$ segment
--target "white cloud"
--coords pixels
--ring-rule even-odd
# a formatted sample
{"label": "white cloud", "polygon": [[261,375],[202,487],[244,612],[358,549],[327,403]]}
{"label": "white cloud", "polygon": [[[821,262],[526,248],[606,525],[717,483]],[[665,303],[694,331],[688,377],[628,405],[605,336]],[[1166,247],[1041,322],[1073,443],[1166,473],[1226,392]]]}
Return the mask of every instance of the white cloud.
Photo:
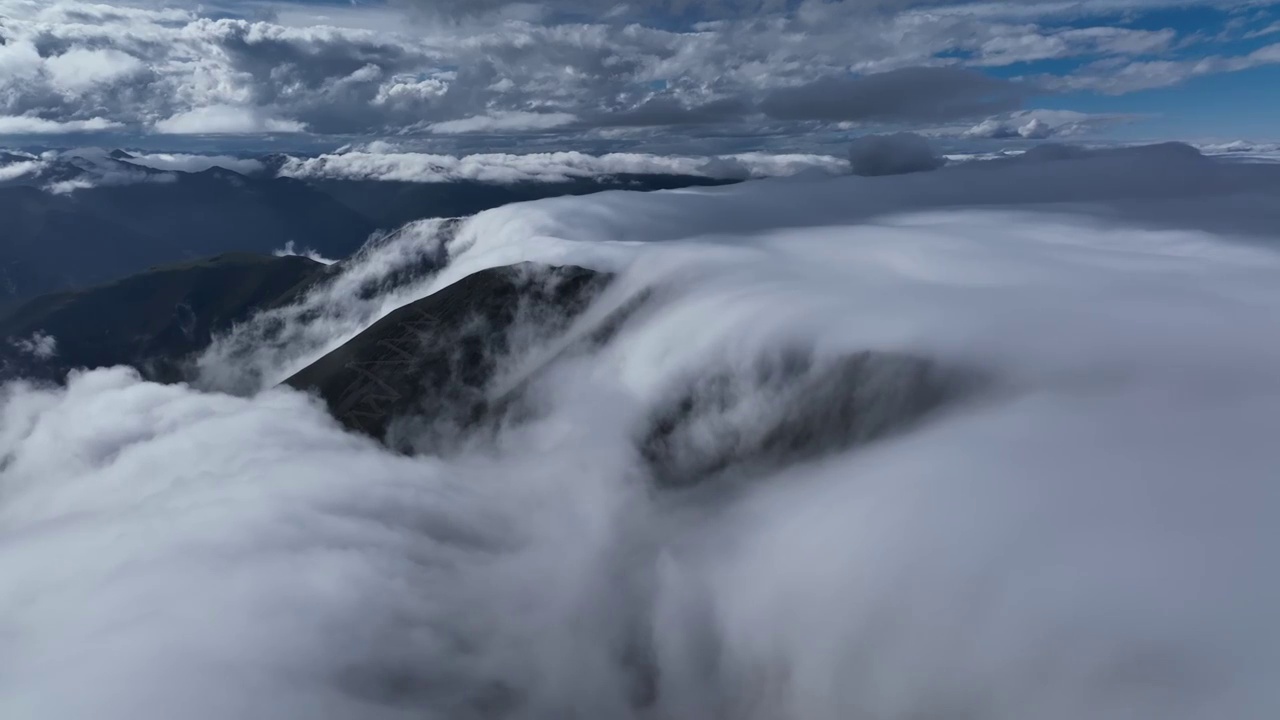
{"label": "white cloud", "polygon": [[287,241],[284,247],[276,250],[272,254],[277,257],[286,257],[291,256],[304,257],[313,261],[326,265],[331,265],[337,262],[336,260],[324,257],[317,252],[309,248],[299,248],[293,240]]}
{"label": "white cloud", "polygon": [[447,134],[509,132],[546,130],[563,126],[576,121],[575,116],[565,113],[546,113],[515,111],[508,111],[473,117],[428,124],[429,131],[438,134]]}
{"label": "white cloud", "polygon": [[117,161],[111,158],[105,149],[93,147],[87,147],[64,151],[46,151],[41,155],[42,169],[58,171],[55,177],[70,170],[71,177],[53,180],[43,185],[45,190],[54,194],[66,194],[85,189],[106,186],[129,185],[139,183],[167,183],[176,181],[176,174],[160,172],[149,172],[130,163]]}
{"label": "white cloud", "polygon": [[1115,27],[1097,27],[1075,28],[1046,32],[1035,26],[1029,26],[1021,33],[1011,31],[1006,34],[997,34],[978,45],[979,56],[975,64],[985,66],[1000,66],[1023,62],[1093,55],[1114,56],[1133,56],[1154,54],[1168,50],[1178,35],[1173,29],[1149,30],[1137,30]]}
{"label": "white cloud", "polygon": [[842,159],[821,155],[772,155],[757,153],[711,157],[662,156],[633,153],[614,153],[597,156],[574,152],[512,154],[475,154],[461,157],[418,153],[353,151],[309,157],[290,157],[279,171],[282,175],[301,178],[369,179],[415,182],[444,182],[462,180],[489,182],[560,181],[620,174],[678,174],[733,179],[793,174],[806,169],[819,169],[834,173],[848,168]]}
{"label": "white cloud", "polygon": [[1030,139],[1065,138],[1098,133],[1111,126],[1133,121],[1137,117],[1129,115],[1088,114],[1072,111],[1035,109],[1015,112],[988,118],[968,128],[950,128],[937,131],[938,135],[948,135],[976,139],[993,139],[1016,138]]}
{"label": "white cloud", "polygon": [[[597,128],[679,127],[680,139],[692,146],[711,128],[754,129],[773,136],[814,132],[805,120],[862,120],[876,97],[892,98],[889,120],[910,123],[924,112],[929,96],[945,100],[952,117],[957,109],[981,116],[1018,107],[1019,92],[999,92],[1001,81],[959,83],[960,65],[988,66],[1047,59],[1078,58],[1087,70],[1076,76],[1035,78],[1054,88],[1087,87],[1116,92],[1174,82],[1190,73],[1228,72],[1270,60],[1266,50],[1242,59],[1196,58],[1194,44],[1170,28],[1138,29],[1114,26],[1115,3],[997,3],[909,7],[898,3],[802,2],[783,12],[784,3],[755,3],[756,12],[697,10],[704,22],[689,23],[678,6],[608,5],[597,18],[565,17],[533,6],[488,5],[489,11],[447,22],[417,21],[400,5],[321,6],[273,3],[187,3],[176,9],[145,2],[129,7],[60,0],[49,3],[0,0],[5,42],[0,48],[0,116],[29,116],[64,122],[99,119],[133,129],[189,133],[264,133],[305,131],[320,135],[544,134],[552,128],[573,136]],[[897,88],[878,88],[851,107],[833,107],[832,84],[852,83],[850,92],[888,73],[923,67],[954,79],[917,93],[915,105],[905,106]],[[761,98],[778,98],[765,108],[777,119],[768,127],[748,122]],[[935,107],[925,122],[939,122],[946,114]],[[1107,67],[1131,66],[1110,80]],[[618,144],[637,141],[615,131]],[[1163,57],[1176,49],[1183,60]]]}
{"label": "white cloud", "polygon": [[1251,39],[1259,37],[1263,37],[1276,34],[1280,34],[1280,21],[1276,21],[1267,26],[1254,31],[1249,32],[1245,34],[1245,39]]}
{"label": "white cloud", "polygon": [[37,160],[21,160],[0,166],[0,182],[10,181],[25,176],[38,174],[45,166],[44,162]]}
{"label": "white cloud", "polygon": [[29,337],[12,340],[11,343],[18,351],[31,356],[37,359],[44,360],[57,356],[57,341],[54,336],[38,331]]}
{"label": "white cloud", "polygon": [[1206,154],[1220,156],[1233,161],[1266,162],[1280,162],[1280,143],[1268,142],[1254,142],[1242,140],[1235,140],[1227,142],[1209,142],[1197,144],[1198,148]]}
{"label": "white cloud", "polygon": [[173,153],[134,153],[123,161],[132,164],[162,170],[185,172],[198,172],[215,167],[223,168],[244,174],[250,174],[264,170],[264,164],[259,159],[238,157],[223,155],[208,155]]}
{"label": "white cloud", "polygon": [[145,66],[139,59],[127,54],[113,49],[93,50],[81,48],[73,48],[65,53],[46,59],[44,65],[56,87],[69,93],[82,93],[100,84],[108,84],[128,77],[144,70]]}
{"label": "white cloud", "polygon": [[[1280,665],[1280,576],[1274,560],[1280,504],[1273,480],[1280,456],[1270,420],[1280,411],[1280,257],[1269,244],[1243,243],[1236,232],[1254,222],[1273,240],[1278,168],[1241,168],[1168,147],[1053,161],[988,163],[896,177],[777,181],[672,193],[611,193],[514,205],[478,215],[447,239],[452,264],[418,289],[428,294],[477,269],[523,260],[577,263],[621,273],[603,303],[662,288],[611,343],[549,374],[539,386],[539,415],[505,432],[496,448],[448,457],[403,457],[341,430],[310,398],[275,390],[247,398],[144,383],[119,368],[75,376],[66,390],[9,385],[0,396],[0,630],[10,662],[0,677],[0,715],[83,720],[478,717],[507,710],[515,717],[842,718],[863,707],[883,718],[978,717],[996,720],[1159,717],[1168,720],[1266,717],[1274,707],[1274,669]],[[890,440],[758,476],[723,493],[669,494],[651,488],[634,436],[695,373],[719,368],[748,380],[756,363],[798,347],[822,360],[869,349],[908,351],[990,374],[990,391]],[[768,396],[743,392],[740,423],[769,411]],[[333,294],[335,316],[362,296]]]}
{"label": "white cloud", "polygon": [[264,115],[261,109],[226,105],[216,105],[188,110],[156,122],[154,126],[155,131],[164,134],[186,134],[191,135],[293,133],[305,132],[307,126],[296,121],[284,120]]}
{"label": "white cloud", "polygon": [[0,116],[0,135],[45,134],[59,134],[103,131],[121,128],[121,124],[99,117],[83,120],[69,120],[63,121],[51,120],[30,116]]}
{"label": "white cloud", "polygon": [[1062,77],[1042,77],[1037,80],[1052,89],[1067,91],[1090,90],[1106,94],[1117,95],[1149,89],[1173,86],[1195,77],[1240,71],[1255,67],[1280,63],[1280,42],[1254,50],[1248,54],[1231,56],[1215,55],[1183,60],[1148,60],[1129,62],[1102,61],[1088,65],[1076,73]]}

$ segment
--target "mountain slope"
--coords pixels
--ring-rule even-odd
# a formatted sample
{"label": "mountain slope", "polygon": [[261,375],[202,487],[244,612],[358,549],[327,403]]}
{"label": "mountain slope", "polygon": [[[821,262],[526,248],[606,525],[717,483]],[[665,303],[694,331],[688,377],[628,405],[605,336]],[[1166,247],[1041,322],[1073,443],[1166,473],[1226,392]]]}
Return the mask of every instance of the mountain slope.
{"label": "mountain slope", "polygon": [[[405,452],[446,453],[468,442],[480,441],[503,424],[518,423],[537,413],[526,401],[531,390],[558,361],[575,354],[598,352],[647,298],[646,293],[585,331],[582,339],[545,353],[611,280],[613,276],[574,266],[557,267],[525,263],[480,271],[384,317],[361,334],[287,380],[286,385],[318,394],[341,424]],[[975,374],[905,353],[866,351],[822,361],[799,349],[737,367],[709,367],[655,406],[636,439],[637,451],[659,487],[690,487],[719,476],[749,476],[890,436],[973,393],[983,382]]]}
{"label": "mountain slope", "polygon": [[[393,426],[396,420],[427,416],[432,427],[423,429],[427,434],[451,432],[474,425],[490,412],[488,391],[503,361],[521,349],[513,331],[519,323],[527,340],[555,337],[607,283],[611,276],[577,267],[554,267],[525,264],[480,271],[384,317],[362,333],[284,382],[297,389],[314,391],[325,400],[335,418],[351,429],[397,444]],[[424,442],[419,432],[414,443]]]}
{"label": "mountain slope", "polygon": [[[185,264],[157,268],[113,283],[83,290],[42,296],[0,315],[0,375],[61,379],[70,368],[134,365],[148,378],[164,381],[182,380],[182,362],[186,355],[206,347],[213,334],[247,318],[251,313],[287,297],[293,290],[322,276],[326,266],[300,256],[276,257],[236,253]],[[39,351],[40,338],[53,338],[44,353]]]}
{"label": "mountain slope", "polygon": [[379,180],[319,179],[308,181],[316,188],[330,195],[383,228],[395,228],[411,221],[424,218],[466,216],[511,203],[567,195],[581,195],[610,190],[628,190],[647,191],[697,186],[713,186],[736,182],[694,176],[633,174],[552,182],[525,182],[501,184],[466,181],[431,183]]}

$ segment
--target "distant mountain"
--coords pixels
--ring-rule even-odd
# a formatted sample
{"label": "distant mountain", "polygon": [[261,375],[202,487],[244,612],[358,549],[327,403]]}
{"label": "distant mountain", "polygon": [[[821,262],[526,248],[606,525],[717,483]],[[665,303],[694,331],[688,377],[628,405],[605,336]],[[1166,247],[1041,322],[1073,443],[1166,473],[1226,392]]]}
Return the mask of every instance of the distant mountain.
{"label": "distant mountain", "polygon": [[180,257],[196,258],[227,251],[269,253],[291,242],[329,256],[344,257],[357,249],[377,226],[368,218],[300,180],[243,174],[216,167],[198,172],[176,174],[176,181],[143,185],[117,185],[76,192],[72,198],[77,209],[117,218],[121,224],[142,235],[164,239],[169,247],[182,251]]}
{"label": "distant mountain", "polygon": [[298,256],[277,257],[234,253],[186,264],[155,268],[120,281],[83,290],[43,296],[0,314],[0,380],[20,376],[60,381],[71,368],[133,365],[151,380],[181,381],[183,359],[208,345],[213,334],[249,317],[253,312],[277,304],[325,275],[325,265]]}
{"label": "distant mountain", "polygon": [[73,197],[51,194],[35,187],[0,187],[0,236],[0,309],[18,300],[54,290],[80,286],[115,278],[143,269],[151,264],[173,258],[173,254],[161,238],[140,232],[127,224],[117,211],[101,212],[81,204]]}
{"label": "distant mountain", "polygon": [[381,180],[321,179],[309,181],[312,186],[328,194],[385,229],[394,229],[416,219],[467,216],[511,203],[568,195],[581,195],[610,190],[627,190],[648,191],[699,186],[715,186],[736,182],[703,177],[678,175],[625,174],[554,182],[525,182],[498,184],[473,181],[454,181],[446,183],[429,183]]}
{"label": "distant mountain", "polygon": [[[378,225],[325,193],[299,180],[238,173],[220,168],[191,173],[162,172],[113,159],[96,159],[91,163],[75,158],[45,164],[37,172],[0,184],[0,213],[3,241],[0,245],[0,308],[11,307],[15,301],[58,290],[82,287],[122,278],[155,265],[187,261],[227,252],[271,253],[291,242],[329,256],[344,256],[359,248]],[[84,184],[75,190],[55,191],[57,183]]]}
{"label": "distant mountain", "polygon": [[646,190],[720,184],[726,181],[680,175],[622,175],[559,182],[495,184],[477,182],[421,183],[369,180],[302,180],[276,175],[288,157],[271,154],[258,159],[263,171],[242,173],[220,167],[194,172],[146,168],[125,150],[52,156],[10,152],[0,154],[0,310],[40,294],[108,282],[155,265],[187,261],[227,252],[269,253],[290,244],[333,258],[349,257],[377,229],[395,229],[415,219],[465,216],[513,202],[614,189]]}

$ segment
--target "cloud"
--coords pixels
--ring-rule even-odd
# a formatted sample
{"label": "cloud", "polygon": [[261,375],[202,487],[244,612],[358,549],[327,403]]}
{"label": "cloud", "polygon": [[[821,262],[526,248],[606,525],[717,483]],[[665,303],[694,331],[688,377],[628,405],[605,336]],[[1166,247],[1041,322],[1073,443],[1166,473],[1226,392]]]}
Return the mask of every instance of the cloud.
{"label": "cloud", "polygon": [[960,119],[1011,110],[1020,106],[1028,89],[1015,83],[990,77],[974,71],[951,67],[914,67],[848,78],[826,77],[805,85],[774,90],[763,99],[760,107],[770,117],[786,120],[803,120],[922,123]]}
{"label": "cloud", "polygon": [[614,0],[541,0],[534,2],[523,0],[392,0],[392,4],[417,10],[431,17],[462,18],[479,15],[496,14],[508,17],[535,18],[551,13],[600,17],[619,23],[674,13],[688,13],[708,20],[739,17],[750,14],[780,10],[786,7],[783,0],[647,0],[631,3],[619,3]]}
{"label": "cloud", "polygon": [[108,185],[177,181],[179,175],[221,168],[244,174],[269,173],[306,180],[363,180],[428,183],[476,182],[509,184],[604,179],[625,175],[680,175],[729,180],[786,176],[810,172],[831,175],[847,172],[847,161],[830,155],[794,153],[777,154],[760,152],[713,156],[678,156],[623,153],[596,155],[575,152],[511,154],[491,153],[458,156],[409,152],[383,140],[315,156],[278,154],[268,163],[264,159],[213,154],[122,152],[90,147],[36,154],[0,150],[0,183],[28,185],[59,194]]}
{"label": "cloud", "polygon": [[45,190],[54,194],[68,194],[80,190],[106,186],[127,185],[139,183],[169,183],[177,180],[177,175],[165,172],[155,172],[134,164],[117,160],[102,148],[86,147],[63,151],[47,151],[41,155],[42,166],[41,171],[50,171],[49,181],[41,185]]}
{"label": "cloud", "polygon": [[336,260],[324,257],[317,252],[309,248],[298,248],[295,242],[291,240],[286,243],[284,247],[276,250],[271,253],[277,257],[284,257],[293,256],[304,257],[313,261],[326,265],[332,265],[336,263]]}
{"label": "cloud", "polygon": [[507,111],[487,115],[433,123],[428,126],[429,131],[438,134],[449,134],[535,131],[552,129],[572,123],[576,118],[572,115],[565,113],[547,113]]}
{"label": "cloud", "polygon": [[1177,32],[1170,28],[1155,30],[1139,30],[1117,27],[1087,27],[1045,31],[1033,26],[1020,33],[997,34],[981,42],[975,49],[978,55],[974,64],[981,66],[1000,66],[1043,60],[1095,55],[1110,56],[1137,56],[1158,54],[1169,50],[1177,38]]}
{"label": "cloud", "polygon": [[1173,86],[1195,77],[1241,71],[1256,67],[1280,63],[1280,42],[1262,47],[1243,55],[1214,55],[1191,59],[1174,60],[1106,61],[1092,63],[1069,75],[1062,77],[1044,76],[1036,79],[1048,88],[1059,91],[1073,91],[1088,90],[1110,95],[1118,95],[1150,89]]}
{"label": "cloud", "polygon": [[20,352],[29,355],[35,359],[44,360],[57,356],[57,341],[55,337],[41,331],[37,331],[29,337],[11,340],[11,345]]}
{"label": "cloud", "polygon": [[1280,34],[1280,21],[1276,21],[1262,28],[1244,34],[1246,39],[1252,39],[1276,34]]}
{"label": "cloud", "polygon": [[218,167],[245,174],[251,174],[263,171],[266,167],[259,159],[219,155],[186,154],[180,153],[131,153],[123,162],[159,170],[185,172],[200,172],[214,167]]}
{"label": "cloud", "polygon": [[93,50],[82,48],[73,48],[62,54],[46,59],[44,64],[55,86],[70,93],[83,93],[97,85],[110,84],[143,72],[146,66],[136,57],[113,49]]}
{"label": "cloud", "polygon": [[972,125],[957,125],[931,128],[925,131],[929,136],[968,139],[1031,139],[1070,138],[1088,136],[1098,137],[1111,127],[1140,120],[1142,116],[1122,114],[1084,113],[1066,110],[1028,109],[992,116]]}
{"label": "cloud", "polygon": [[[866,120],[907,125],[989,116],[1016,108],[1027,87],[980,75],[971,68],[1068,58],[1085,69],[1032,78],[1038,88],[1109,87],[1108,93],[1146,87],[1164,76],[1233,71],[1267,59],[1265,50],[1246,59],[1214,56],[1172,27],[1116,27],[1113,3],[1058,4],[1032,3],[915,5],[898,3],[802,2],[571,4],[492,3],[439,5],[451,19],[425,18],[403,4],[189,3],[171,9],[149,2],[127,7],[63,0],[46,3],[0,0],[4,42],[0,47],[0,117],[32,117],[60,123],[103,121],[127,131],[242,134],[305,132],[316,135],[437,137],[442,133],[522,135],[537,143],[556,129],[559,145],[607,138],[616,150],[650,141],[643,129],[667,129],[668,142],[693,147],[710,135],[742,134],[761,97],[771,121],[750,124],[762,137],[843,140],[808,121]],[[1133,66],[1110,80],[1111,68]]]}
{"label": "cloud", "polygon": [[935,152],[926,138],[915,133],[897,133],[886,135],[869,135],[856,138],[850,147],[850,163],[853,174],[861,176],[877,176],[902,174],[933,170],[943,166],[947,161]]}
{"label": "cloud", "polygon": [[[444,457],[405,457],[340,429],[310,397],[276,389],[245,398],[145,383],[121,368],[75,375],[64,389],[15,384],[0,390],[0,632],[12,662],[0,676],[0,715],[83,720],[256,717],[718,717],[839,718],[866,707],[879,717],[1104,718],[1266,717],[1274,706],[1274,669],[1280,663],[1275,472],[1280,456],[1270,421],[1280,409],[1280,258],[1269,246],[1208,227],[1260,227],[1273,240],[1278,167],[1229,165],[1165,146],[1120,154],[1080,152],[1070,159],[964,165],[904,176],[775,181],[666,193],[611,193],[517,204],[478,215],[444,237],[451,263],[417,290],[430,294],[475,270],[522,260],[574,263],[620,273],[597,310],[651,288],[650,301],[605,346],[568,358],[539,382],[531,416],[489,446]],[[892,349],[984,371],[996,381],[987,394],[889,440],[679,494],[654,487],[636,450],[636,433],[697,377],[722,369],[740,390],[724,421],[742,431],[770,407],[757,371],[798,350],[822,362],[865,349]],[[329,317],[374,299],[350,292],[330,296]]]}
{"label": "cloud", "polygon": [[602,114],[592,119],[592,124],[604,127],[650,127],[700,125],[737,122],[755,111],[743,98],[724,98],[687,107],[674,97],[653,97],[632,108],[612,113]]}
{"label": "cloud", "polygon": [[44,162],[37,160],[17,160],[19,161],[9,163],[0,167],[0,182],[4,182],[18,179],[23,177],[38,174],[45,166]]}
{"label": "cloud", "polygon": [[711,157],[662,156],[633,153],[615,153],[596,156],[575,152],[512,154],[478,154],[459,157],[433,154],[352,150],[336,154],[289,158],[279,171],[281,175],[305,179],[310,178],[388,180],[411,182],[447,182],[459,180],[508,183],[521,182],[553,182],[625,174],[678,174],[733,179],[793,174],[805,169],[818,169],[830,172],[843,172],[845,162],[831,156],[798,154],[776,155],[757,153]]}
{"label": "cloud", "polygon": [[155,131],[164,134],[194,135],[291,133],[305,132],[306,126],[299,122],[279,119],[265,115],[259,109],[224,105],[216,105],[184,111],[154,124]]}
{"label": "cloud", "polygon": [[46,135],[105,131],[120,128],[121,124],[99,117],[83,120],[73,120],[59,121],[30,116],[0,116],[0,135]]}

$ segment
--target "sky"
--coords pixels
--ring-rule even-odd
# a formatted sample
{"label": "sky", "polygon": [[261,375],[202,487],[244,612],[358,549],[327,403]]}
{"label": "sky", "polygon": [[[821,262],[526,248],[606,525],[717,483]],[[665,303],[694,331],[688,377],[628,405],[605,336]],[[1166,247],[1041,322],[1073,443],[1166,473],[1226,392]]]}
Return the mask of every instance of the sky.
{"label": "sky", "polygon": [[115,144],[181,148],[332,148],[376,138],[424,151],[639,151],[659,153],[808,152],[834,148],[861,134],[903,130],[921,132],[952,148],[1046,140],[1275,140],[1280,132],[1280,1],[1119,0],[968,2],[893,0],[552,0],[531,3],[500,0],[349,0],[338,2],[135,0],[0,0],[0,139],[10,144]]}

